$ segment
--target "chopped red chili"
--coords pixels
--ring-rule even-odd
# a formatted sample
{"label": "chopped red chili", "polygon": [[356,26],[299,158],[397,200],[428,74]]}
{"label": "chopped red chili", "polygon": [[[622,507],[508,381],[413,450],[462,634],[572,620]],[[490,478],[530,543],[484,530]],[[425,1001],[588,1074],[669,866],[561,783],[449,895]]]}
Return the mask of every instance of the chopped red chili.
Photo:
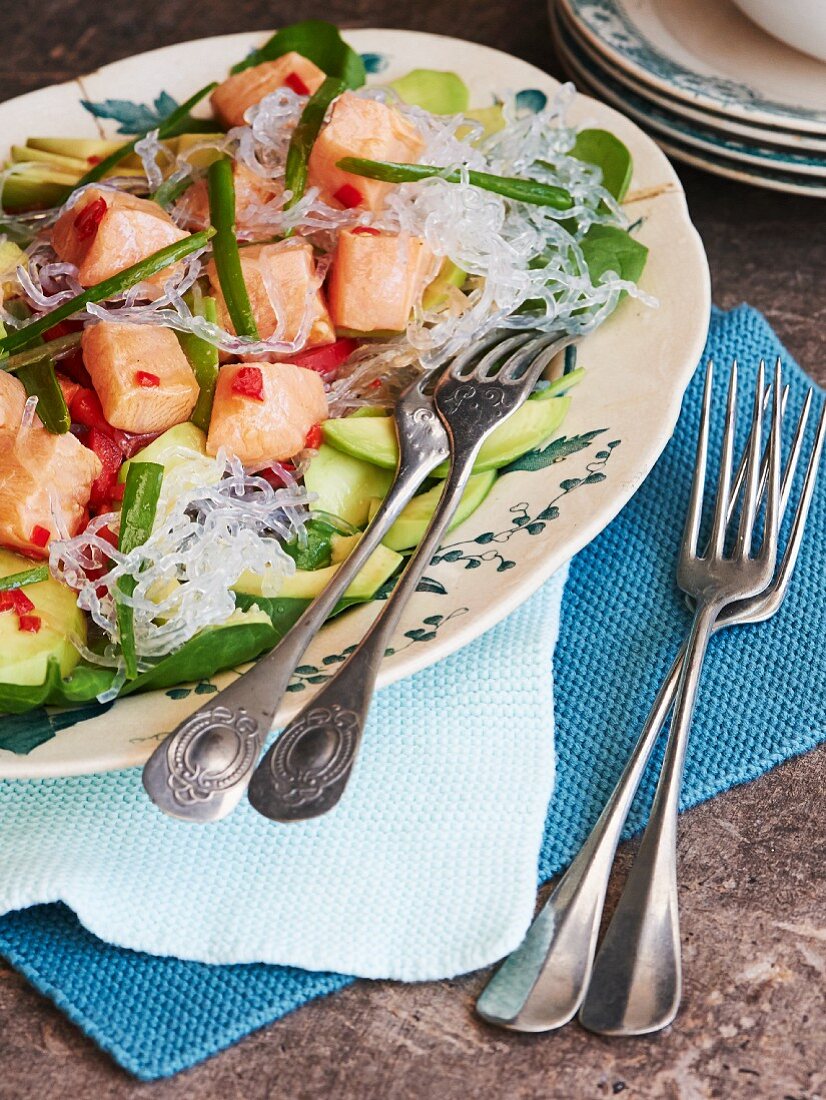
{"label": "chopped red chili", "polygon": [[289,358],[290,363],[319,373],[326,382],[332,382],[336,377],[342,365],[359,346],[358,341],[350,338],[340,338],[332,343],[318,347],[310,348],[297,353]]}
{"label": "chopped red chili", "polygon": [[25,632],[34,633],[38,633],[42,625],[40,616],[34,615],[20,615],[18,618],[18,629]]}
{"label": "chopped red chili", "polygon": [[310,89],[304,82],[297,73],[292,72],[284,79],[284,84],[290,88],[298,95],[310,95]]}
{"label": "chopped red chili", "polygon": [[354,227],[351,231],[353,235],[362,235],[379,236],[381,235],[381,231],[375,227],[364,225]]}
{"label": "chopped red chili", "polygon": [[321,426],[316,423],[308,432],[305,438],[305,447],[309,449],[318,449],[323,441],[323,436]]}
{"label": "chopped red chili", "polygon": [[75,232],[79,240],[88,240],[95,236],[108,208],[106,200],[101,197],[87,204],[75,218],[73,224]]}
{"label": "chopped red chili", "polygon": [[30,539],[33,544],[40,548],[44,548],[48,543],[51,537],[50,531],[45,527],[39,524],[34,526],[31,532]]}
{"label": "chopped red chili", "polygon": [[19,615],[24,615],[34,611],[35,606],[29,597],[20,589],[13,589],[0,592],[0,611],[13,610]]}
{"label": "chopped red chili", "polygon": [[139,386],[145,388],[154,388],[160,386],[160,377],[153,373],[141,370],[138,370],[135,374],[135,379]]}
{"label": "chopped red chili", "polygon": [[359,206],[363,201],[363,196],[359,190],[350,184],[345,184],[334,193],[333,198],[343,206],[348,209]]}
{"label": "chopped red chili", "polygon": [[101,471],[91,485],[90,504],[96,508],[107,504],[113,500],[119,471],[124,459],[123,453],[118,443],[109,436],[107,432],[97,427],[91,427],[86,436],[84,442],[97,456],[101,463]]}
{"label": "chopped red chili", "polygon": [[90,166],[95,166],[103,160],[102,156],[95,155],[91,155],[86,158],[87,162]]}
{"label": "chopped red chili", "polygon": [[261,370],[257,367],[246,366],[239,369],[232,382],[231,387],[232,392],[237,394],[260,402],[264,402],[263,379]]}

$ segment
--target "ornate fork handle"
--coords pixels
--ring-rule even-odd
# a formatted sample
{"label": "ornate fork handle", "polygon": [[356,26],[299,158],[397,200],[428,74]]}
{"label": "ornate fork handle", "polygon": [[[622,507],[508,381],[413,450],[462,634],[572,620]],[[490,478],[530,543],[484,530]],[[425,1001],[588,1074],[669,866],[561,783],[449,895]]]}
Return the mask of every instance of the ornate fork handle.
{"label": "ornate fork handle", "polygon": [[426,476],[447,454],[445,437],[434,411],[421,407],[411,414],[417,429],[403,447],[396,480],[364,535],[321,594],[312,602],[279,644],[214,699],[190,715],[156,748],[144,768],[143,782],[148,795],[164,813],[187,821],[202,822],[218,820],[231,812],[243,795],[280,702],[299,659],[368,558]]}

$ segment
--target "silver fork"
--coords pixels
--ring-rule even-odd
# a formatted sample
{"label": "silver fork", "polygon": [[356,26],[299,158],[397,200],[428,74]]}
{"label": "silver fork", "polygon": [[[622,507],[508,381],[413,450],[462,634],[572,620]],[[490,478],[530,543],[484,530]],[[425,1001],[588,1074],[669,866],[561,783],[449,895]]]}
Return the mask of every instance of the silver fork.
{"label": "silver fork", "polygon": [[464,491],[480,447],[489,434],[526,400],[543,370],[559,350],[573,342],[572,338],[524,333],[504,340],[480,358],[476,347],[459,356],[438,379],[432,401],[450,441],[450,469],[441,498],[423,540],[408,563],[398,585],[358,647],[306,707],[287,726],[267,752],[249,784],[249,800],[256,810],[275,821],[305,820],[326,813],[338,803],[349,780],[368,713],[378,669],[401,614],[440,543]]}
{"label": "silver fork", "polygon": [[[523,941],[491,978],[477,1002],[478,1013],[491,1023],[530,1033],[560,1028],[576,1014],[588,987],[602,912],[614,854],[633,799],[654,746],[674,700],[686,646],[681,648],[656,698],[634,750],[610,798],[582,848],[537,915]],[[776,612],[785,596],[798,554],[815,481],[826,425],[822,414],[786,550],[772,584],[764,592],[726,608],[715,623],[715,631],[727,626],[764,621]],[[783,478],[780,511],[785,512],[800,455],[812,397],[809,391],[799,419]],[[734,481],[728,519],[733,514],[738,492],[745,475],[748,457],[745,453]],[[761,483],[767,479],[768,463],[764,460]],[[784,390],[781,412],[787,395]]]}

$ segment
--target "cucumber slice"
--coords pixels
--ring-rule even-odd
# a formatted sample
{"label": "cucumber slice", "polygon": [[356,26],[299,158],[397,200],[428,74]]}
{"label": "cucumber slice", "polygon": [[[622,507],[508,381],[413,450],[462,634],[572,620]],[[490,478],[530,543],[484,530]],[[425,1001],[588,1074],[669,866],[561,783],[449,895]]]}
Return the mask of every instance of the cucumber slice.
{"label": "cucumber slice", "polygon": [[168,429],[122,465],[119,474],[119,482],[125,482],[131,462],[150,462],[160,464],[167,470],[171,469],[183,462],[204,458],[206,454],[206,434],[189,421]]}
{"label": "cucumber slice", "polygon": [[[67,676],[79,662],[80,655],[70,640],[71,635],[86,643],[86,621],[83,613],[77,606],[75,593],[52,578],[27,586],[22,590],[35,606],[31,613],[40,619],[40,629],[36,632],[21,631],[18,626],[18,615],[12,610],[0,612],[0,684],[41,685],[46,677],[49,660],[57,660],[62,676]],[[0,549],[0,576],[7,576],[31,568],[31,560],[9,551]]]}
{"label": "cucumber slice", "polygon": [[434,114],[450,114],[465,113],[469,105],[469,92],[467,86],[458,75],[452,72],[416,69],[388,84],[405,103],[418,106]]}
{"label": "cucumber slice", "polygon": [[356,527],[363,527],[367,522],[370,497],[385,497],[393,478],[393,473],[329,446],[322,444],[306,471],[304,478],[305,488],[318,495],[311,505],[312,510],[325,512],[337,517]]}
{"label": "cucumber slice", "polygon": [[[558,430],[568,410],[571,398],[566,396],[527,401],[491,434],[482,446],[473,471],[479,472],[504,466],[544,443]],[[326,420],[322,426],[325,441],[340,451],[386,469],[395,469],[398,451],[395,431],[391,416],[370,418],[343,418]],[[444,477],[447,473],[447,464],[443,463],[433,472],[433,476]]]}
{"label": "cucumber slice", "polygon": [[[378,546],[344,594],[344,599],[370,600],[382,585],[392,576],[403,560],[402,556],[386,547]],[[311,571],[298,570],[278,587],[277,598],[313,599],[321,593],[340,567],[340,563],[334,563],[327,567]],[[268,587],[266,576],[244,572],[234,587],[237,592],[255,596],[264,596]]]}
{"label": "cucumber slice", "polygon": [[[444,482],[440,482],[430,490],[413,498],[403,510],[383,540],[383,544],[396,551],[401,551],[417,546],[421,540],[440,500]],[[488,470],[471,476],[448,530],[452,531],[475,511],[484,500],[497,478],[496,470]]]}

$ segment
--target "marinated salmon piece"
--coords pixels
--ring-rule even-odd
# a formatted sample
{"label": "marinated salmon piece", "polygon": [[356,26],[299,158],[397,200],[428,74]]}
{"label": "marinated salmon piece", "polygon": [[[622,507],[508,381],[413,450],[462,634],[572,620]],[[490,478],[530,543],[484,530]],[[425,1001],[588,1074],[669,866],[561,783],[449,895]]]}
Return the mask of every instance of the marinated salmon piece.
{"label": "marinated salmon piece", "polygon": [[98,457],[70,433],[55,435],[38,425],[22,432],[0,431],[0,544],[22,550],[31,555],[48,556],[48,542],[61,536],[61,528],[71,535],[76,534],[85,522],[92,484],[102,468]]}
{"label": "marinated salmon piece", "polygon": [[[283,181],[269,180],[257,175],[235,160],[232,165],[236,204],[236,228],[239,234],[247,229],[260,223],[259,208],[283,192]],[[206,180],[202,178],[187,190],[178,209],[187,224],[201,229],[207,226],[210,220],[208,191]]]}
{"label": "marinated salmon piece", "polygon": [[[242,248],[240,252],[242,271],[260,338],[266,339],[276,334],[285,342],[295,341],[303,334],[307,337],[299,343],[301,348],[334,342],[335,334],[320,287],[311,244],[304,240],[289,239],[278,243]],[[217,298],[220,324],[229,331],[234,332],[227,312],[214,262],[209,262],[207,273]]]}
{"label": "marinated salmon piece", "polygon": [[[96,284],[142,260],[159,250],[188,236],[186,232],[178,228],[167,213],[156,203],[117,191],[90,187],[82,194],[80,199],[61,214],[54,226],[52,244],[60,259],[78,266],[78,281],[85,286]],[[170,275],[169,268],[152,277],[148,282],[159,286]]]}
{"label": "marinated salmon piece", "polygon": [[20,425],[27,397],[26,391],[22,383],[13,375],[0,369],[0,430],[16,432]]}
{"label": "marinated salmon piece", "polygon": [[226,128],[244,125],[246,111],[280,87],[287,86],[300,95],[310,95],[318,89],[325,79],[325,74],[311,61],[293,50],[278,59],[260,64],[233,75],[219,85],[213,92],[210,99],[214,114]]}
{"label": "marinated salmon piece", "polygon": [[221,447],[249,466],[259,466],[271,461],[283,461],[292,457],[304,447],[308,432],[327,416],[327,400],[321,377],[315,372],[292,364],[256,362],[243,364],[227,364],[220,369],[214,399],[206,447],[209,454],[216,455]]}
{"label": "marinated salmon piece", "polygon": [[340,233],[338,245],[327,287],[330,314],[336,328],[366,333],[375,332],[397,332],[405,329],[413,307],[433,267],[433,255],[422,237],[361,230],[357,229]]}
{"label": "marinated salmon piece", "polygon": [[85,365],[101,403],[106,420],[114,427],[137,434],[161,432],[188,419],[198,398],[199,388],[189,363],[175,335],[171,330],[155,326],[101,322],[84,328],[81,344]]}
{"label": "marinated salmon piece", "polygon": [[425,146],[416,129],[393,107],[375,100],[363,98],[351,92],[345,92],[336,100],[329,120],[320,132],[313,147],[309,162],[309,185],[319,187],[323,199],[332,205],[376,211],[382,206],[386,195],[393,185],[348,173],[337,167],[337,162],[346,156],[407,163],[417,162]]}

